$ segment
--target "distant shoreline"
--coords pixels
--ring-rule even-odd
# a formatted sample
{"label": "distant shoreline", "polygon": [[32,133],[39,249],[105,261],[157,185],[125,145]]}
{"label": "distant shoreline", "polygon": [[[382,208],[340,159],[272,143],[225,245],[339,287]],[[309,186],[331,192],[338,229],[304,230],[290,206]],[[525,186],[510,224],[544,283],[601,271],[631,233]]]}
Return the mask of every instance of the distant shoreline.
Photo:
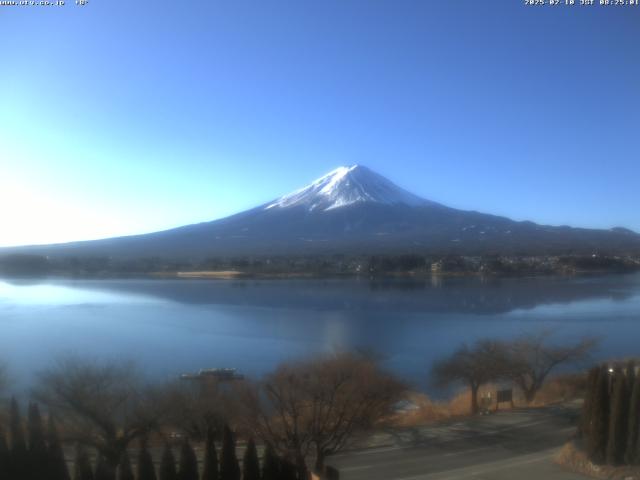
{"label": "distant shoreline", "polygon": [[285,273],[281,272],[276,273],[232,271],[203,271],[145,272],[125,274],[107,273],[95,274],[63,272],[55,272],[47,274],[31,275],[8,275],[0,273],[0,279],[17,279],[21,280],[38,279],[51,279],[124,280],[151,279],[160,281],[167,280],[220,280],[224,281],[245,280],[284,280],[351,279],[377,280],[386,279],[402,279],[419,281],[458,278],[518,278],[571,277],[632,274],[640,272],[640,269],[623,271],[617,270],[590,270],[567,272],[535,272],[509,273],[450,272],[438,273],[414,272],[398,272],[372,275],[346,273],[322,274],[314,273],[292,272]]}
{"label": "distant shoreline", "polygon": [[428,256],[413,254],[398,255],[360,256],[293,257],[212,259],[184,261],[154,258],[127,259],[97,258],[54,258],[24,255],[0,257],[0,276],[30,278],[50,277],[107,279],[112,278],[200,279],[234,280],[255,278],[261,279],[348,278],[400,278],[426,279],[456,277],[492,277],[496,278],[525,277],[598,275],[639,272],[640,268],[640,256],[577,255],[555,256]]}
{"label": "distant shoreline", "polygon": [[314,273],[292,272],[268,273],[263,272],[221,271],[179,272],[154,272],[147,274],[141,274],[141,277],[151,277],[161,279],[219,279],[226,280],[249,279],[316,279],[339,278],[363,278],[367,279],[386,278],[407,278],[419,280],[438,278],[483,277],[504,278],[537,277],[564,276],[568,277],[638,273],[640,269],[624,271],[616,270],[588,270],[569,272],[524,272],[519,274],[468,272],[444,272],[438,273],[416,272],[398,272],[370,275],[349,273],[321,274]]}

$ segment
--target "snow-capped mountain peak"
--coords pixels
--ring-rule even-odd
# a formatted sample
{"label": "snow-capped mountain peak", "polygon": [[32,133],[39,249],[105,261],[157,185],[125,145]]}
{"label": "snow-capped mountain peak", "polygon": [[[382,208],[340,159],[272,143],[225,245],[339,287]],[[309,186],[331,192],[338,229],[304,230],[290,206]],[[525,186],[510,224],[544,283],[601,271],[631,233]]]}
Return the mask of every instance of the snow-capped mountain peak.
{"label": "snow-capped mountain peak", "polygon": [[285,208],[303,206],[310,211],[317,210],[326,211],[358,203],[374,203],[390,205],[402,204],[410,206],[428,205],[432,203],[413,194],[399,187],[384,177],[361,165],[339,167],[304,187],[282,197],[268,204],[264,209]]}

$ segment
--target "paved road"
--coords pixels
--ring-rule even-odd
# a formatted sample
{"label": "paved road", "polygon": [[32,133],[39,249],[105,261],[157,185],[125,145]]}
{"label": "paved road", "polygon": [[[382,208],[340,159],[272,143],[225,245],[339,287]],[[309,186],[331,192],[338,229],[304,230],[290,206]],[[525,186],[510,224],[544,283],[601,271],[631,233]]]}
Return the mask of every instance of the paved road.
{"label": "paved road", "polygon": [[585,480],[582,476],[564,471],[552,462],[552,457],[575,430],[577,411],[574,407],[552,407],[544,409],[533,409],[502,412],[458,422],[430,427],[411,428],[378,434],[368,439],[363,447],[329,458],[327,463],[338,467],[344,480],[452,480],[456,479],[527,480]]}

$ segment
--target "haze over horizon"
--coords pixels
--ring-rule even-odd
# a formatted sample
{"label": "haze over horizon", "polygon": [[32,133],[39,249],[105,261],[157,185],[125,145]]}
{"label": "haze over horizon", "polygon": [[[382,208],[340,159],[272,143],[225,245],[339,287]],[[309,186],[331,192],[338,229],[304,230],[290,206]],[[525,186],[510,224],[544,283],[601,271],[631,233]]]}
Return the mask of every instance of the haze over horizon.
{"label": "haze over horizon", "polygon": [[0,246],[55,243],[144,233],[221,218],[262,204],[301,187],[341,165],[363,164],[416,195],[445,205],[545,224],[601,228],[623,226],[640,232],[638,138],[640,92],[631,85],[640,73],[634,46],[640,39],[640,8],[532,8],[516,2],[381,2],[374,5],[366,1],[207,3],[93,1],[85,7],[45,8],[3,8],[0,25],[7,38],[20,38],[20,48],[7,49],[0,68],[5,86],[0,92]]}

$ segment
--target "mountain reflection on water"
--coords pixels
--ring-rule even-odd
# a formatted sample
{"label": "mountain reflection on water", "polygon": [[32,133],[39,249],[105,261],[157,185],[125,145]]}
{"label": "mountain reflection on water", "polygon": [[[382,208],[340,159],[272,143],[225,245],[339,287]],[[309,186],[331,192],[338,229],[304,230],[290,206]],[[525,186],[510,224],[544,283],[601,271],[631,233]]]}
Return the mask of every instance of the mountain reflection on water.
{"label": "mountain reflection on water", "polygon": [[594,335],[603,339],[595,357],[602,358],[638,355],[637,340],[640,335],[640,274],[579,277],[487,278],[466,277],[425,279],[375,279],[190,280],[116,279],[100,280],[78,279],[0,280],[0,359],[8,362],[17,383],[27,388],[37,371],[47,367],[57,356],[73,353],[81,356],[133,359],[150,378],[176,378],[180,373],[211,367],[233,367],[250,376],[259,377],[283,361],[331,351],[362,349],[379,352],[385,360],[385,365],[420,388],[429,391],[428,370],[434,361],[453,352],[460,344],[485,337],[508,338],[527,332],[552,329],[559,341],[572,341],[582,335]]}
{"label": "mountain reflection on water", "polygon": [[519,309],[530,309],[547,304],[565,304],[578,301],[603,299],[624,300],[640,293],[640,275],[615,275],[613,276],[497,278],[493,277],[434,277],[426,279],[401,278],[387,279],[292,279],[224,280],[185,279],[175,280],[78,280],[63,283],[75,288],[92,289],[150,296],[186,304],[211,304],[296,309],[341,310],[401,310],[415,312],[489,314],[504,313]]}

